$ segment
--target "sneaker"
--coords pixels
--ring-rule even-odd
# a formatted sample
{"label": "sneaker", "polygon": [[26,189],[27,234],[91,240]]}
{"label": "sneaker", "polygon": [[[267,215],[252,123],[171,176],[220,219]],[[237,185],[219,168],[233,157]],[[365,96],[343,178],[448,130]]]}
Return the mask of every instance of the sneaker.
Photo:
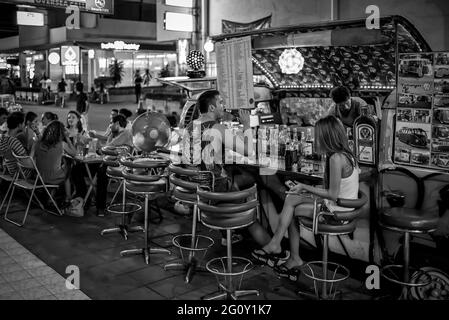
{"label": "sneaker", "polygon": [[[232,234],[231,239],[232,244],[235,244],[241,242],[243,240],[243,236],[240,234]],[[222,238],[221,241],[221,245],[225,247],[227,246],[227,240],[226,238]]]}

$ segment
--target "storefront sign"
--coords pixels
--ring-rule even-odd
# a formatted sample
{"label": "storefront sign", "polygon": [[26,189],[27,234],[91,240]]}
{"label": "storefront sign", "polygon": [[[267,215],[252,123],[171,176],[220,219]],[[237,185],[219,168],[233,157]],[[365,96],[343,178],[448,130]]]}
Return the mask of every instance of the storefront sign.
{"label": "storefront sign", "polygon": [[114,41],[114,43],[101,43],[101,49],[108,50],[106,49],[119,50],[139,50],[140,46],[139,44],[126,44],[125,42],[121,41]]}
{"label": "storefront sign", "polygon": [[94,13],[103,14],[114,14],[114,0],[2,0],[2,2],[7,2],[15,4],[32,5],[39,7],[64,8],[66,8],[71,5],[74,5],[79,7],[81,11],[86,11]]}
{"label": "storefront sign", "polygon": [[62,46],[61,49],[61,53],[62,65],[65,66],[70,66],[79,65],[80,50],[78,46]]}
{"label": "storefront sign", "polygon": [[56,52],[51,52],[48,57],[48,62],[49,60],[50,64],[56,65],[59,64],[60,60],[60,55]]}
{"label": "storefront sign", "polygon": [[37,55],[33,55],[33,61],[40,61],[44,60],[44,55],[42,54],[35,54]]}

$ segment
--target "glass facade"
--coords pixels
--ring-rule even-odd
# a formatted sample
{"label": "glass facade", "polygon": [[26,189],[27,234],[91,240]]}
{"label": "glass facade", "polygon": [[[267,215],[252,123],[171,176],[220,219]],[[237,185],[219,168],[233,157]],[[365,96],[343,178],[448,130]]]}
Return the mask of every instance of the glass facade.
{"label": "glass facade", "polygon": [[117,87],[134,86],[134,75],[138,69],[142,78],[148,68],[154,83],[154,79],[161,76],[161,72],[168,67],[170,77],[175,75],[177,57],[175,53],[158,53],[144,50],[136,51],[121,51],[99,50],[95,50],[95,60],[97,64],[97,69],[94,73],[95,78],[100,77],[109,77],[109,67],[116,60],[123,63],[123,76],[122,81]]}

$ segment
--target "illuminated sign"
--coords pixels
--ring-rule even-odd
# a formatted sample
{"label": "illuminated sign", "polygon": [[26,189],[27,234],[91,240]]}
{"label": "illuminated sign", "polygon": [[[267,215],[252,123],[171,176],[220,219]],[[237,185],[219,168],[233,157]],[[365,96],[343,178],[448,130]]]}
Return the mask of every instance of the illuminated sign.
{"label": "illuminated sign", "polygon": [[35,12],[17,11],[17,25],[34,26],[44,26],[44,14],[42,13]]}
{"label": "illuminated sign", "polygon": [[192,8],[194,4],[193,5],[193,0],[165,0],[165,4],[169,6],[177,6],[181,7]]}
{"label": "illuminated sign", "polygon": [[166,12],[165,15],[165,30],[175,31],[192,32],[194,31],[194,19],[193,15],[189,14],[170,12]]}
{"label": "illuminated sign", "polygon": [[11,3],[18,5],[30,5],[38,7],[64,8],[66,8],[71,5],[74,5],[79,7],[81,11],[87,11],[92,13],[103,14],[114,14],[114,0],[2,0],[2,2],[6,2]]}
{"label": "illuminated sign", "polygon": [[62,65],[65,66],[72,66],[79,65],[80,49],[78,46],[62,46],[61,49],[61,53]]}
{"label": "illuminated sign", "polygon": [[48,57],[48,62],[49,60],[50,64],[56,65],[60,63],[60,55],[56,52],[51,52]]}
{"label": "illuminated sign", "polygon": [[108,50],[106,49],[119,50],[139,50],[140,46],[139,44],[126,44],[125,42],[121,41],[114,41],[114,43],[101,43],[101,49]]}
{"label": "illuminated sign", "polygon": [[44,60],[44,55],[42,54],[35,54],[37,55],[33,55],[33,61],[40,61]]}

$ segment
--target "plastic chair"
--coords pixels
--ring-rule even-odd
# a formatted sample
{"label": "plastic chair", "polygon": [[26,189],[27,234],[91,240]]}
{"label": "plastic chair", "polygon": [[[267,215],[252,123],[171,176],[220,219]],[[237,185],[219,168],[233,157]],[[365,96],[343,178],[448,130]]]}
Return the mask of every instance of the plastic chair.
{"label": "plastic chair", "polygon": [[[12,152],[12,154],[17,161],[18,170],[14,176],[12,187],[4,217],[5,220],[15,225],[22,227],[25,223],[33,199],[34,197],[41,209],[55,215],[59,216],[63,215],[49,190],[53,188],[59,188],[59,185],[54,185],[46,184],[43,179],[32,157],[28,156],[19,156]],[[16,187],[29,191],[31,191],[31,195],[29,199],[25,213],[21,222],[17,222],[8,218],[8,212],[13,195]],[[55,212],[48,210],[44,207],[37,197],[35,193],[38,189],[42,189],[46,192],[57,211]],[[30,175],[36,178],[28,178],[24,171],[25,170],[30,171]]]}

